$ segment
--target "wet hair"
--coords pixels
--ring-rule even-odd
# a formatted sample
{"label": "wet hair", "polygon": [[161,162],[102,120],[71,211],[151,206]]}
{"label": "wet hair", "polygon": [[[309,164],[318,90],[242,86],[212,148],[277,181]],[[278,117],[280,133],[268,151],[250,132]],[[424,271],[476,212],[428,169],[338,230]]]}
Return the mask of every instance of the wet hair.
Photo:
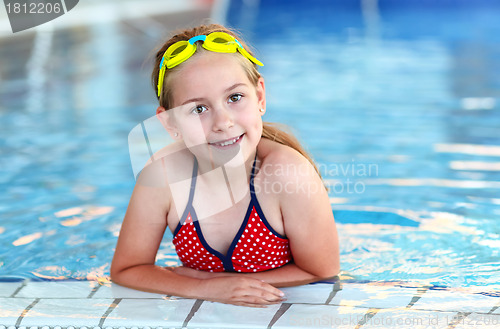
{"label": "wet hair", "polygon": [[[158,91],[157,87],[160,68],[160,63],[165,52],[170,46],[179,41],[186,41],[193,37],[200,35],[207,35],[213,32],[224,32],[236,38],[247,51],[253,56],[253,52],[242,39],[242,37],[235,31],[218,24],[210,24],[208,25],[202,25],[177,32],[160,47],[156,53],[154,59],[154,64],[151,79],[154,91],[158,96]],[[263,122],[263,126],[262,137],[293,148],[306,158],[313,166],[320,177],[322,177],[317,167],[311,157],[303,147],[296,137],[291,134],[284,131],[284,129],[273,123]],[[160,95],[158,98],[159,104],[167,110],[172,107],[172,78],[182,65],[179,65],[165,71],[164,81]],[[227,55],[234,55],[242,66],[250,82],[256,87],[261,76],[255,64],[240,54],[236,53]],[[198,42],[196,44],[197,48],[193,57],[206,51]]]}

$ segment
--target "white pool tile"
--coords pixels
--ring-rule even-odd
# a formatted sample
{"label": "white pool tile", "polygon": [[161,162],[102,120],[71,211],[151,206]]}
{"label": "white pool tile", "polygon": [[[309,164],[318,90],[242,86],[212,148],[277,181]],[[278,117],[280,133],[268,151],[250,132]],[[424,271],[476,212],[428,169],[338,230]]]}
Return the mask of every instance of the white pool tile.
{"label": "white pool tile", "polygon": [[421,328],[430,329],[447,328],[455,316],[456,312],[444,312],[420,311],[402,308],[400,309],[380,309],[373,317],[367,317],[365,323],[361,328],[366,329],[394,328],[403,329],[417,329]]}
{"label": "white pool tile", "polygon": [[472,328],[491,329],[496,329],[500,328],[500,315],[490,314],[482,314],[472,313],[458,322],[458,325],[453,329],[468,329]]}
{"label": "white pool tile", "polygon": [[324,304],[328,299],[334,288],[334,284],[315,284],[311,285],[307,285],[294,287],[280,288],[285,294],[286,302],[289,303],[303,303]]}
{"label": "white pool tile", "polygon": [[342,290],[337,293],[330,303],[335,305],[354,306],[374,308],[382,308],[405,307],[408,305],[417,292],[417,288],[406,288],[391,286],[349,283],[351,284],[343,284]]}
{"label": "white pool tile", "polygon": [[342,306],[324,305],[310,305],[294,304],[286,311],[272,327],[272,329],[297,328],[305,329],[312,328],[339,328],[344,329],[351,328],[355,328],[359,321],[367,311],[367,309]]}
{"label": "white pool tile", "polygon": [[92,297],[93,298],[143,298],[147,299],[149,298],[164,299],[165,295],[158,294],[145,292],[133,289],[127,288],[113,283],[111,284],[106,284],[100,287],[97,291]]}
{"label": "white pool tile", "polygon": [[16,297],[33,298],[87,298],[90,294],[92,290],[97,284],[97,282],[91,281],[67,281],[62,282],[28,282],[27,285],[20,290]]}
{"label": "white pool tile", "polygon": [[143,327],[147,326],[152,327],[181,327],[190,311],[196,300],[190,299],[172,299],[168,300],[150,299],[124,299],[118,305],[107,317],[102,327],[104,328],[108,326],[117,327],[125,326],[127,327]]}
{"label": "white pool tile", "polygon": [[500,297],[487,296],[480,294],[467,293],[458,291],[442,290],[428,290],[412,307],[413,309],[432,310],[446,311],[467,312],[471,312],[488,313],[498,302]]}
{"label": "white pool tile", "polygon": [[23,283],[21,282],[0,282],[0,297],[10,297],[18,288],[22,286]]}
{"label": "white pool tile", "polygon": [[42,299],[39,303],[34,306],[26,315],[22,321],[20,326],[63,326],[72,326],[76,327],[81,326],[98,326],[102,316],[107,310],[114,300],[106,299]]}
{"label": "white pool tile", "polygon": [[0,325],[7,326],[11,326],[16,325],[17,320],[22,314],[25,309],[34,302],[34,299],[14,298],[0,298]]}
{"label": "white pool tile", "polygon": [[262,328],[266,329],[280,307],[280,304],[272,305],[265,308],[259,308],[245,307],[205,301],[191,319],[188,324],[188,328],[245,328],[257,329]]}

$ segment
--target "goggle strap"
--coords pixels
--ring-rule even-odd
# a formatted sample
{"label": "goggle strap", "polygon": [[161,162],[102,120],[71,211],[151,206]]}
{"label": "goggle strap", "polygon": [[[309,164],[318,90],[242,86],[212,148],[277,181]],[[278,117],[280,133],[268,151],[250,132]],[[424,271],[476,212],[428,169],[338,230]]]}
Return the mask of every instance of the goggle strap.
{"label": "goggle strap", "polygon": [[264,66],[263,63],[258,60],[249,53],[242,47],[238,47],[238,51],[245,57],[255,64],[260,66]]}
{"label": "goggle strap", "polygon": [[194,45],[195,42],[200,41],[205,41],[207,36],[205,35],[199,35],[194,37],[193,37],[189,39],[189,43],[193,45]]}

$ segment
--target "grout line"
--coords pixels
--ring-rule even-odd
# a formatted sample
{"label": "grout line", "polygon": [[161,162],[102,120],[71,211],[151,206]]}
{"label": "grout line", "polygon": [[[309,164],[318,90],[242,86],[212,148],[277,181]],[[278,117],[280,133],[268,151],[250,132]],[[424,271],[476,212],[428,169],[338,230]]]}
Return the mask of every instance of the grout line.
{"label": "grout line", "polygon": [[469,315],[473,312],[459,312],[455,314],[455,315],[448,326],[447,329],[452,329],[454,328]]}
{"label": "grout line", "polygon": [[28,281],[26,280],[24,281],[23,281],[21,285],[15,290],[9,298],[13,298],[26,286]]}
{"label": "grout line", "polygon": [[93,298],[93,297],[102,286],[98,282],[97,285],[94,287],[93,288],[89,295],[88,294],[87,298]]}
{"label": "grout line", "polygon": [[274,315],[267,327],[267,329],[273,328],[272,327],[286,311],[291,307],[292,303],[282,303],[280,307]]}
{"label": "grout line", "polygon": [[498,303],[494,306],[492,308],[487,314],[493,314],[493,313],[496,309],[500,308],[500,297]]}
{"label": "grout line", "polygon": [[495,306],[488,312],[486,313],[489,314],[493,314],[494,311],[500,307],[500,306]]}
{"label": "grout line", "polygon": [[183,323],[182,328],[185,328],[189,322],[193,317],[195,314],[199,309],[204,301],[205,300],[197,299],[193,305],[189,313]]}
{"label": "grout line", "polygon": [[420,299],[421,299],[424,294],[429,290],[431,286],[422,286],[424,287],[417,288],[417,292],[416,293],[406,307],[406,308],[410,308],[415,305],[416,302]]}
{"label": "grout line", "polygon": [[36,298],[30,305],[25,308],[25,309],[19,317],[16,322],[15,326],[18,327],[19,327],[21,323],[27,314],[40,300],[40,298]]}
{"label": "grout line", "polygon": [[337,281],[333,286],[332,290],[330,293],[330,294],[325,303],[326,305],[329,304],[336,295],[338,292],[342,290],[342,286],[340,282],[341,281]]}
{"label": "grout line", "polygon": [[376,308],[370,308],[363,316],[357,324],[355,328],[356,329],[360,328],[365,324],[373,317],[375,316],[380,309]]}
{"label": "grout line", "polygon": [[105,321],[109,315],[118,305],[122,300],[121,298],[116,298],[110,305],[106,311],[102,316],[99,322],[98,327],[100,327],[102,328]]}

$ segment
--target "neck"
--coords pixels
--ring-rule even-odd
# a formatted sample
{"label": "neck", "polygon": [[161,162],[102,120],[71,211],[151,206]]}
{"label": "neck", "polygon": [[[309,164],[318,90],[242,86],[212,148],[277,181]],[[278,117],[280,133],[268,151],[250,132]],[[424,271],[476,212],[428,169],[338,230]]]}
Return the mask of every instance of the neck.
{"label": "neck", "polygon": [[222,165],[217,166],[211,161],[198,161],[198,181],[210,190],[228,190],[231,198],[232,204],[234,204],[243,199],[249,193],[249,183],[256,152],[255,150],[247,159],[243,159],[243,155],[238,154],[235,158]]}

